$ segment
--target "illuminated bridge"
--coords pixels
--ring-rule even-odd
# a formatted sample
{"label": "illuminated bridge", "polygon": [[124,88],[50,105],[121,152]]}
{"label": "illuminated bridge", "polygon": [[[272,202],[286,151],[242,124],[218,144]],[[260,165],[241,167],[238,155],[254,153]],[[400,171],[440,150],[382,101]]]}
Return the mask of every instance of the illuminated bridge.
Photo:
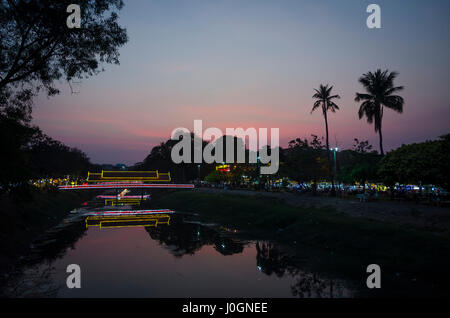
{"label": "illuminated bridge", "polygon": [[93,189],[121,189],[126,188],[130,189],[135,188],[143,189],[148,188],[153,188],[153,189],[157,188],[161,189],[162,188],[173,188],[192,189],[196,187],[192,184],[148,184],[140,183],[142,184],[136,183],[119,183],[115,184],[105,184],[83,185],[75,185],[59,186],[58,189],[61,190],[70,190]]}
{"label": "illuminated bridge", "polygon": [[[100,173],[94,173],[88,172],[87,180],[81,184],[62,185],[58,187],[61,190],[79,190],[102,189],[114,189],[116,194],[114,195],[106,193],[96,196],[96,199],[104,200],[104,206],[130,206],[141,205],[143,201],[148,200],[151,195],[143,193],[145,189],[169,189],[167,188],[191,189],[195,188],[193,184],[177,184],[169,183],[171,179],[170,173],[161,173],[158,171],[103,171]],[[175,212],[169,209],[151,210],[135,210],[137,209],[125,210],[122,209],[118,210],[102,210],[82,211],[86,218],[86,226],[113,227],[138,226],[156,226],[160,224],[170,225],[170,214]],[[127,195],[131,189],[141,189],[141,195]],[[87,201],[82,205],[88,205]],[[122,188],[124,190],[119,193]]]}
{"label": "illuminated bridge", "polygon": [[148,188],[157,189],[177,188],[186,189],[194,189],[194,184],[177,184],[169,183],[171,180],[170,172],[162,173],[156,170],[157,171],[103,171],[100,173],[94,173],[88,172],[87,182],[80,185],[62,185],[57,188],[61,190],[74,190],[97,189],[121,189],[125,188],[130,189],[144,189]]}

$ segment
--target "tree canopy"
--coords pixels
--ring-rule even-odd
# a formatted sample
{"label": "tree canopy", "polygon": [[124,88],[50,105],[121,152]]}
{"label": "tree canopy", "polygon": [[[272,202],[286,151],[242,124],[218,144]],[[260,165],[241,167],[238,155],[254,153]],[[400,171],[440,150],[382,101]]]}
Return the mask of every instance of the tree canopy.
{"label": "tree canopy", "polygon": [[373,73],[374,72],[369,72],[360,77],[359,81],[365,89],[367,93],[356,93],[355,102],[362,102],[358,111],[359,119],[361,119],[365,116],[369,124],[374,123],[375,132],[378,132],[380,140],[380,149],[381,155],[384,155],[382,131],[383,107],[386,107],[399,113],[403,112],[404,99],[400,96],[394,94],[404,89],[403,86],[395,86],[394,81],[398,74],[397,72],[382,71],[379,69]]}
{"label": "tree canopy", "polygon": [[66,8],[73,2],[68,0],[53,1],[49,0],[0,0],[0,127],[2,132],[0,142],[2,150],[0,180],[1,191],[5,191],[24,184],[33,177],[59,176],[63,174],[84,174],[91,165],[86,155],[77,149],[68,147],[43,134],[39,128],[30,125],[33,97],[40,91],[44,91],[48,96],[59,93],[55,83],[64,80],[69,83],[74,80],[80,80],[99,73],[105,64],[119,64],[119,48],[127,42],[126,30],[118,24],[118,12],[123,6],[122,0],[77,0],[81,10],[81,28],[69,28],[66,22],[69,15]]}
{"label": "tree canopy", "polygon": [[31,111],[31,99],[39,90],[43,89],[50,95],[58,94],[58,90],[55,86],[55,81],[62,80],[70,81],[76,79],[82,79],[98,73],[102,68],[104,63],[119,63],[119,48],[127,42],[126,30],[119,25],[117,11],[121,9],[123,5],[122,0],[80,0],[76,2],[81,7],[81,27],[71,29],[67,27],[66,20],[69,14],[65,11],[72,1],[68,0],[53,1],[49,0],[36,0],[32,1],[18,0],[0,0],[0,112],[5,115],[9,115],[14,112],[22,115],[22,119],[29,120]]}
{"label": "tree canopy", "polygon": [[436,184],[449,189],[450,183],[450,133],[436,140],[404,145],[388,153],[382,160],[380,164],[379,173],[387,184],[395,182],[408,183]]}

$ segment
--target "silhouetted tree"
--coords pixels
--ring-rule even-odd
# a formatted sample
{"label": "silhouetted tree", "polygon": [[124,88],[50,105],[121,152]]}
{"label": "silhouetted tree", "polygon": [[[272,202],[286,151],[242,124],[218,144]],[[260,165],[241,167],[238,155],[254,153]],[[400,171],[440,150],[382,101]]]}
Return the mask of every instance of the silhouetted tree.
{"label": "silhouetted tree", "polygon": [[450,133],[441,137],[437,140],[429,141],[402,146],[390,152],[384,157],[380,163],[379,172],[385,183],[392,186],[395,182],[406,183],[412,183],[435,184],[450,189]]}
{"label": "silhouetted tree", "polygon": [[122,0],[80,0],[76,2],[81,7],[81,28],[68,28],[66,22],[68,15],[66,8],[74,1],[68,0],[53,1],[47,0],[26,1],[22,0],[1,0],[0,8],[0,108],[10,108],[16,106],[18,101],[23,107],[24,99],[30,100],[40,89],[44,89],[50,95],[58,94],[58,90],[53,85],[56,80],[63,79],[69,81],[76,79],[81,79],[96,74],[102,69],[101,63],[119,63],[119,55],[118,48],[127,42],[126,30],[119,26],[117,11],[121,9],[123,5]]}
{"label": "silhouetted tree", "polygon": [[372,147],[367,140],[361,141],[355,137],[352,149],[343,150],[337,154],[339,175],[339,180],[347,184],[353,184],[356,182],[362,183],[364,188],[367,181],[378,181],[378,176],[377,171],[379,162],[381,157],[376,151],[372,150]]}
{"label": "silhouetted tree", "polygon": [[126,30],[119,26],[117,13],[123,6],[122,0],[81,0],[77,2],[81,9],[81,28],[68,28],[66,22],[68,15],[66,8],[73,2],[69,0],[52,1],[48,0],[0,0],[0,125],[2,132],[0,143],[2,148],[0,182],[3,191],[26,184],[27,179],[38,176],[58,174],[62,172],[84,171],[84,167],[90,163],[86,156],[79,150],[70,148],[43,135],[38,128],[30,125],[33,98],[38,92],[44,90],[49,96],[59,93],[53,83],[63,79],[69,83],[73,80],[79,80],[96,74],[102,70],[105,63],[119,63],[119,48],[127,42]]}
{"label": "silhouetted tree", "polygon": [[[191,139],[191,154],[190,163],[184,163],[176,164],[172,161],[171,154],[173,146],[178,143],[178,140],[174,140],[170,139],[164,142],[162,142],[157,146],[153,147],[148,156],[141,162],[135,164],[132,170],[158,170],[162,172],[170,172],[173,180],[175,181],[184,182],[191,180],[197,179],[199,170],[198,167],[199,163],[194,163],[194,149],[195,151],[194,139],[198,137],[193,132],[187,137]],[[215,168],[211,165],[208,165],[202,161],[200,169],[201,176],[206,176]],[[207,143],[206,141],[202,141],[202,152]],[[185,137],[182,135],[181,139]]]}
{"label": "silhouetted tree", "polygon": [[43,135],[43,136],[34,140],[27,151],[29,162],[28,166],[32,171],[33,177],[38,178],[50,178],[61,177],[68,175],[79,177],[85,177],[87,173],[93,166],[85,153],[78,149],[69,147],[47,136]]}
{"label": "silhouetted tree", "polygon": [[372,145],[370,145],[368,140],[362,141],[361,142],[358,138],[354,138],[354,142],[355,142],[353,146],[353,150],[359,153],[363,154],[368,152],[372,150]]}
{"label": "silhouetted tree", "polygon": [[393,94],[402,90],[403,86],[394,87],[394,79],[398,76],[398,72],[381,71],[379,68],[375,73],[369,72],[363,75],[359,80],[367,92],[366,94],[356,93],[355,101],[359,102],[363,101],[360,106],[358,114],[360,119],[365,116],[366,116],[368,124],[374,122],[375,132],[379,132],[380,150],[381,155],[384,155],[383,144],[382,128],[383,110],[385,106],[399,113],[403,112],[404,99],[400,96]]}
{"label": "silhouetted tree", "polygon": [[0,172],[0,192],[5,192],[19,185],[20,185],[32,176],[32,172],[30,168],[28,155],[25,151],[34,138],[35,138],[41,133],[37,128],[21,122],[14,117],[11,117],[0,114],[0,131],[2,132],[0,135],[0,146],[1,150],[0,163],[1,167]]}
{"label": "silhouetted tree", "polygon": [[320,139],[316,135],[312,135],[312,139],[310,142],[306,139],[302,139],[298,138],[289,142],[289,148],[284,151],[285,163],[281,166],[282,174],[291,178],[299,182],[306,182],[313,181],[313,192],[316,193],[317,181],[329,174],[329,166],[326,159],[327,153]]}
{"label": "silhouetted tree", "polygon": [[[330,175],[331,173],[331,159],[329,145],[328,117],[328,111],[334,112],[340,108],[335,104],[333,100],[340,99],[340,95],[332,95],[331,92],[334,86],[324,85],[320,84],[319,89],[315,89],[316,93],[313,96],[316,100],[311,111],[311,113],[317,109],[317,108],[321,107],[322,113],[324,117],[325,122],[326,134],[326,147],[328,154],[328,161],[330,169]],[[332,177],[332,186],[334,192],[334,177]]]}

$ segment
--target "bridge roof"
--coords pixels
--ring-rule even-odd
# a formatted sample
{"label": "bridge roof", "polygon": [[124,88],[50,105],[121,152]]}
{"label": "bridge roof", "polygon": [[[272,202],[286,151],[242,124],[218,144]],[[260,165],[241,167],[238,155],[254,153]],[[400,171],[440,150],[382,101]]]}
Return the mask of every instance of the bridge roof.
{"label": "bridge roof", "polygon": [[156,171],[102,171],[102,178],[107,179],[112,179],[110,178],[118,179],[129,178],[133,178],[131,179],[137,178],[142,179],[140,178],[157,179],[158,177],[158,172]]}
{"label": "bridge roof", "polygon": [[157,171],[103,171],[100,173],[94,173],[88,172],[87,182],[112,182],[131,181],[154,182],[171,182],[170,172],[162,173],[156,170]]}

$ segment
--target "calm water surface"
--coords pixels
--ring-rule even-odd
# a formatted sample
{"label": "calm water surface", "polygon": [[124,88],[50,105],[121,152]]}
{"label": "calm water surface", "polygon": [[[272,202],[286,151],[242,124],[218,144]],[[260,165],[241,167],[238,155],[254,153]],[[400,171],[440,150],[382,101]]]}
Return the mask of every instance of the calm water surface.
{"label": "calm water surface", "polygon": [[[235,229],[226,229],[222,227],[202,224],[184,215],[177,215],[172,217],[169,225],[163,224],[156,227],[140,226],[114,228],[86,227],[83,219],[66,221],[48,234],[35,244],[33,253],[27,257],[28,264],[24,273],[14,280],[7,289],[10,296],[27,297],[348,297],[353,295],[342,282],[321,277],[315,274],[302,270],[301,262],[282,248],[268,241],[243,240],[233,233]],[[69,289],[66,285],[66,269],[69,264],[78,264],[81,268],[81,289]]]}

